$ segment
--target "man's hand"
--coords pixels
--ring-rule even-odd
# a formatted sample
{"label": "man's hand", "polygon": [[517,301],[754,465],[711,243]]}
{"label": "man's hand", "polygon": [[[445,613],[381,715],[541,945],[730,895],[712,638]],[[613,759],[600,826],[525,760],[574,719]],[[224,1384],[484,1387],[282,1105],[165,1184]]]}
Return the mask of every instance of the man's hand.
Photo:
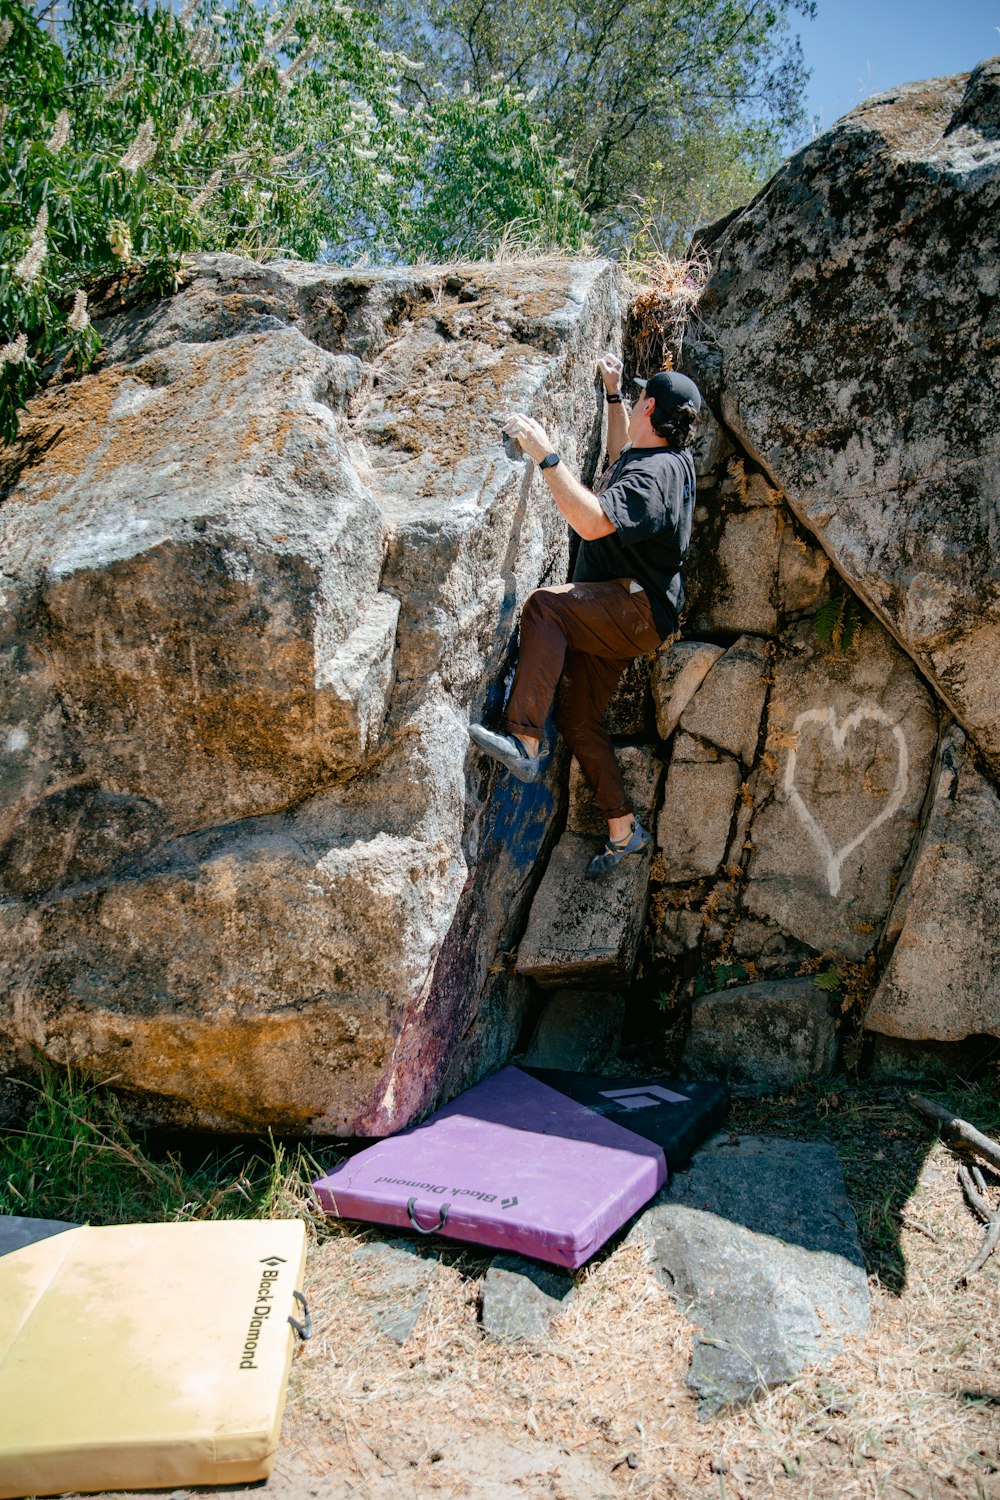
{"label": "man's hand", "polygon": [[554,447],[541,425],[531,417],[519,414],[511,418],[503,428],[503,432],[513,438],[525,452],[538,462],[554,451]]}
{"label": "man's hand", "polygon": [[597,368],[604,384],[606,394],[613,394],[619,392],[623,373],[623,362],[609,350],[600,356],[597,363]]}

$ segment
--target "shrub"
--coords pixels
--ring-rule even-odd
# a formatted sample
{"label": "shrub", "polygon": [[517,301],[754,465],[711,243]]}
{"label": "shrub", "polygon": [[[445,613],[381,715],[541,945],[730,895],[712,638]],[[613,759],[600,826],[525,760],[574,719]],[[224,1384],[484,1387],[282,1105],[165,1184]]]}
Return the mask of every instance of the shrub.
{"label": "shrub", "polygon": [[197,0],[176,17],[161,3],[139,9],[127,0],[73,0],[53,36],[21,0],[0,0],[0,63],[5,89],[0,118],[0,438],[9,443],[17,433],[19,410],[45,376],[87,368],[100,345],[86,303],[96,284],[126,274],[157,295],[173,287],[187,252],[228,249],[264,259],[283,254],[351,261],[487,254],[512,220],[533,243],[577,246],[585,230],[585,217],[526,94],[504,86],[489,97],[428,83],[406,104],[401,97],[422,66],[377,44],[373,16],[336,0],[282,0],[269,12],[249,0],[230,0],[225,10]]}

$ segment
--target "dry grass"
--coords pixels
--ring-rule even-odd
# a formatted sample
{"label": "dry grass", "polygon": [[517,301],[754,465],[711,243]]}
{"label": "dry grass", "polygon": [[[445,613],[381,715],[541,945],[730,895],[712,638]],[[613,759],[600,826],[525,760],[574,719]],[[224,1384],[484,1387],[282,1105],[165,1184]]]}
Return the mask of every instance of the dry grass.
{"label": "dry grass", "polygon": [[935,1146],[902,1214],[901,1246],[906,1268],[906,1286],[896,1296],[874,1281],[872,1330],[833,1362],[763,1396],[750,1407],[702,1424],[685,1383],[692,1329],[635,1247],[625,1244],[579,1275],[576,1298],[553,1326],[553,1340],[505,1346],[485,1339],[476,1318],[484,1260],[457,1250],[430,1251],[441,1258],[427,1303],[411,1339],[401,1349],[377,1331],[374,1319],[390,1295],[370,1267],[360,1268],[351,1259],[357,1246],[374,1235],[342,1226],[312,1253],[309,1280],[317,1338],[297,1356],[284,1443],[303,1474],[341,1476],[342,1493],[368,1497],[562,1495],[571,1500],[634,1494],[662,1500],[770,1495],[781,1497],[992,1500],[1000,1495],[1000,1266],[993,1263],[967,1287],[953,1289],[952,1279],[973,1254],[980,1230],[961,1204],[950,1152]]}
{"label": "dry grass", "polygon": [[711,261],[707,251],[694,251],[689,257],[680,259],[658,256],[651,260],[629,263],[629,273],[637,289],[629,309],[625,336],[627,366],[638,374],[648,376],[659,370],[679,366],[684,338],[711,273]]}

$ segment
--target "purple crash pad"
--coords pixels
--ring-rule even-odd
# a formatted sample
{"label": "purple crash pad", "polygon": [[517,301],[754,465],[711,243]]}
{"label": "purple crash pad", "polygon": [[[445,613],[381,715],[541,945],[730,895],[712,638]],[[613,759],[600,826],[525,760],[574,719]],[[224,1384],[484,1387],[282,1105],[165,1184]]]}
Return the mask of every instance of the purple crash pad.
{"label": "purple crash pad", "polygon": [[420,1124],[360,1152],[313,1185],[324,1208],[341,1217],[441,1233],[455,1239],[516,1252],[574,1269],[583,1263],[667,1180],[665,1154],[658,1146],[511,1066],[471,1089]]}

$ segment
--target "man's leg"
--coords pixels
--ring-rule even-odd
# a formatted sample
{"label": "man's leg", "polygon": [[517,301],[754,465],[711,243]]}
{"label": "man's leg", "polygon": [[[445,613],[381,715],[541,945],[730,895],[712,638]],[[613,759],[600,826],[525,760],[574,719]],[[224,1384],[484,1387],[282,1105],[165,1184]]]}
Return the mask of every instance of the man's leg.
{"label": "man's leg", "polygon": [[577,652],[620,664],[597,716],[598,720],[626,664],[635,657],[657,648],[659,640],[645,594],[631,595],[620,581],[591,584],[574,583],[537,589],[528,597],[522,613],[519,661],[506,711],[507,732],[538,746],[569,652]]}
{"label": "man's leg", "polygon": [[632,810],[626,794],[620,770],[602,717],[624,671],[633,657],[613,658],[572,651],[567,654],[556,703],[556,723],[594,793],[595,805],[608,821],[611,837],[620,837],[630,831]]}

